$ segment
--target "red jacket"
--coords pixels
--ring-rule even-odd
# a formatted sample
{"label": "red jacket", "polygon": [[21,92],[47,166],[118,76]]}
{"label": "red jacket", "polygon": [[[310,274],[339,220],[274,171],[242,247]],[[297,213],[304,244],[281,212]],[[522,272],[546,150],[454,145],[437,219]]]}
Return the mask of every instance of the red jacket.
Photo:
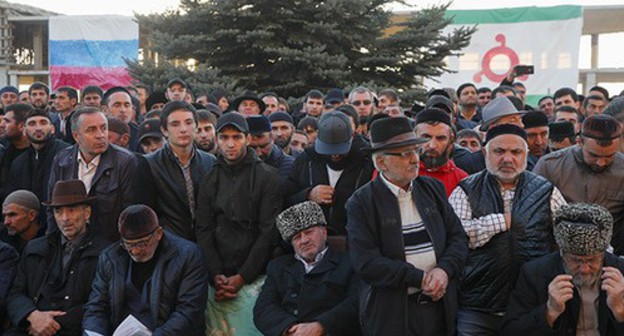
{"label": "red jacket", "polygon": [[460,181],[469,175],[465,171],[457,167],[451,159],[446,164],[434,170],[426,168],[423,162],[420,162],[419,175],[422,176],[428,176],[436,179],[443,182],[446,192],[448,198],[452,192]]}

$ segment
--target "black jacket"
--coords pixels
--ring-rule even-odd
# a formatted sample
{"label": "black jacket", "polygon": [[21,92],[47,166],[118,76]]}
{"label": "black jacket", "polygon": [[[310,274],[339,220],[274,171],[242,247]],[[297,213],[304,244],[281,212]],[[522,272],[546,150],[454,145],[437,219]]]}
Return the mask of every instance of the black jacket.
{"label": "black jacket", "polygon": [[23,153],[18,156],[12,163],[9,175],[9,192],[21,189],[31,190],[37,196],[40,201],[47,201],[50,193],[48,189],[48,182],[54,158],[58,152],[69,146],[66,142],[52,138],[42,150],[38,151],[31,146]]}
{"label": "black jacket", "polygon": [[[497,234],[483,246],[470,250],[464,271],[460,293],[460,306],[472,310],[491,313],[505,312],[510,292],[514,285],[520,268],[525,262],[547,254],[556,248],[552,228],[550,200],[554,186],[544,178],[530,172],[524,172],[517,181],[511,216],[512,220],[511,229]],[[473,219],[495,213],[504,213],[504,207],[499,188],[499,182],[486,170],[463,179],[459,184],[468,197]]]}
{"label": "black jacket", "polygon": [[264,274],[266,266],[277,241],[277,231],[275,225],[275,219],[281,210],[282,198],[277,171],[257,158],[254,151],[248,147],[246,156],[241,161],[231,165],[226,163],[222,156],[219,156],[211,172],[205,176],[201,183],[197,201],[198,206],[195,229],[198,244],[205,250],[209,272],[212,277],[218,274],[229,276],[240,274],[248,284],[253,282],[260,274]]}
{"label": "black jacket", "polygon": [[[205,335],[204,311],[207,301],[207,274],[201,250],[196,244],[165,232],[158,248],[156,265],[153,272],[149,295],[150,299],[150,313],[157,326],[152,335]],[[100,257],[88,302],[85,306],[83,329],[109,336],[127,316],[122,316],[125,299],[124,287],[130,259],[128,252],[116,243],[104,251]]]}
{"label": "black jacket", "polygon": [[277,169],[282,182],[286,181],[292,169],[294,161],[293,157],[283,152],[283,150],[277,145],[273,144],[271,152],[268,156],[264,161],[267,164]]}
{"label": "black jacket", "polygon": [[[367,335],[408,335],[408,302],[407,287],[420,288],[423,276],[423,271],[406,262],[401,218],[398,200],[378,176],[375,180],[356,191],[347,203],[348,222],[347,226],[350,253],[354,268],[365,283],[360,302],[360,321],[363,333]],[[444,299],[445,314],[448,335],[454,335],[457,306],[457,286],[468,251],[467,238],[460,221],[447,200],[445,189],[441,182],[428,177],[419,177],[412,182],[412,196],[433,244],[438,267],[447,273],[449,282]]]}
{"label": "black jacket", "polygon": [[283,256],[271,261],[267,269],[267,278],[254,307],[254,321],[259,330],[265,335],[281,336],[287,328],[295,324],[318,321],[323,325],[328,335],[360,335],[358,316],[358,297],[362,287],[361,279],[354,272],[348,255],[341,252],[333,251],[330,247],[319,264],[306,274],[303,264],[292,255]]}
{"label": "black jacket", "polygon": [[[103,153],[93,179],[91,188],[88,192],[88,196],[96,196],[97,198],[92,205],[92,214],[89,221],[95,234],[111,242],[117,241],[119,237],[117,220],[122,210],[132,204],[132,186],[137,163],[135,155],[123,148],[110,144],[108,149]],[[61,150],[54,159],[52,172],[50,174],[48,189],[51,197],[55,183],[60,180],[78,179],[78,164],[77,160],[78,150],[78,144]],[[56,230],[57,226],[51,209],[49,206],[47,216],[48,232]]]}
{"label": "black jacket", "polygon": [[28,326],[28,322],[24,319],[34,310],[60,310],[66,312],[66,315],[54,318],[63,327],[57,335],[80,335],[83,312],[83,306],[87,301],[91,289],[91,285],[96,269],[99,255],[108,243],[97,237],[89,230],[76,249],[64,273],[62,269],[62,256],[61,233],[56,231],[45,236],[30,241],[24,250],[19,263],[16,276],[7,298],[7,312],[14,327],[24,332]]}
{"label": "black jacket", "polygon": [[[161,149],[144,157],[139,159],[137,171],[142,173],[137,174],[134,187],[135,197],[135,203],[148,205],[158,214],[160,225],[173,233],[191,241],[195,241],[194,226],[194,219],[191,213],[184,176],[182,171],[169,144],[165,144]],[[200,182],[212,168],[216,158],[211,154],[195,149],[193,157],[190,162],[191,176],[193,183],[195,201],[197,205],[197,198]]]}
{"label": "black jacket", "polygon": [[[565,310],[554,323],[554,328],[550,328],[546,321],[546,303],[549,297],[548,288],[551,281],[560,274],[566,274],[563,267],[563,261],[558,251],[527,263],[522,267],[517,283],[511,295],[503,327],[503,334],[508,335],[526,336],[531,335],[552,335],[573,336],[577,335],[576,330],[581,305],[578,291],[575,287],[573,298],[565,303]],[[605,290],[600,290],[598,301],[598,327],[600,335],[624,335],[624,323],[617,323],[606,302],[606,294]],[[624,261],[612,254],[607,252],[605,256],[604,266],[616,267],[620,272],[624,273]]]}
{"label": "black jacket", "polygon": [[1,322],[4,321],[5,315],[5,301],[7,293],[13,281],[17,264],[19,260],[19,254],[8,244],[0,242],[0,333],[4,332]]}
{"label": "black jacket", "polygon": [[[359,188],[371,180],[374,169],[371,158],[360,151],[368,144],[362,137],[356,136],[353,141],[350,152],[344,160],[346,165],[335,187],[332,205],[320,204],[328,224],[328,235],[346,235],[346,228],[347,218],[345,205],[349,197]],[[330,185],[329,176],[327,171],[328,159],[316,152],[311,145],[296,159],[286,185],[286,202],[288,206],[306,201],[312,188],[318,185]]]}

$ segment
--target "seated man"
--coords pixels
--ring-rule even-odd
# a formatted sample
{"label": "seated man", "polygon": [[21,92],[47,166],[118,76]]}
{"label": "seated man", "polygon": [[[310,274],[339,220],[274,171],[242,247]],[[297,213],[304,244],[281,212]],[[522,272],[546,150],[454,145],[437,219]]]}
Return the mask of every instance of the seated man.
{"label": "seated man", "polygon": [[204,322],[203,313],[207,298],[207,274],[199,247],[193,243],[166,232],[160,227],[155,211],[144,205],[131,205],[120,214],[118,227],[121,238],[120,244],[114,244],[102,253],[88,302],[85,306],[85,316],[83,327],[87,331],[103,335],[110,335],[131,314],[156,335],[204,335]]}
{"label": "seated man", "polygon": [[594,204],[577,203],[563,206],[555,213],[554,224],[554,235],[560,251],[542,257],[527,263],[523,266],[515,287],[511,295],[503,328],[505,335],[624,335],[624,261],[606,250],[611,240],[613,225],[613,216],[604,208]]}
{"label": "seated man", "polygon": [[4,217],[4,226],[0,231],[0,241],[10,244],[20,254],[28,242],[33,239],[45,235],[46,227],[40,223],[40,202],[36,195],[30,191],[26,190],[16,190],[7,196],[2,205],[2,214]]}
{"label": "seated man", "polygon": [[10,245],[0,241],[0,335],[4,331],[2,323],[5,317],[5,301],[6,295],[12,283],[18,261],[19,261],[19,254]]}
{"label": "seated man", "polygon": [[91,290],[91,284],[97,265],[99,255],[107,243],[95,236],[88,221],[91,214],[90,203],[95,197],[88,197],[84,184],[79,180],[64,180],[56,183],[50,201],[42,204],[52,207],[58,229],[42,237],[34,239],[27,244],[22,254],[15,279],[7,297],[7,312],[13,326],[5,335],[80,335],[83,309]]}
{"label": "seated man", "polygon": [[352,268],[348,254],[338,251],[327,245],[327,224],[321,207],[315,202],[307,201],[298,204],[282,212],[276,219],[276,225],[284,241],[291,243],[296,255],[286,255],[273,260],[268,267],[266,281],[254,308],[254,323],[264,335],[359,335],[358,310],[358,297],[361,285],[361,281]]}

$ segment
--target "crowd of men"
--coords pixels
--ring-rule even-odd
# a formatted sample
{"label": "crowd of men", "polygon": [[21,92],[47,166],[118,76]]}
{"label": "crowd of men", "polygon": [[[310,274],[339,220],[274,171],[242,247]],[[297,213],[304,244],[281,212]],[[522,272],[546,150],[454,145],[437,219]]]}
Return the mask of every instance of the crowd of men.
{"label": "crowd of men", "polygon": [[7,335],[108,335],[127,325],[165,335],[624,335],[624,246],[624,97],[612,97],[599,85],[583,96],[569,88],[561,88],[532,107],[526,103],[526,88],[511,72],[500,86],[492,89],[468,84],[430,91],[424,104],[405,104],[394,89],[311,90],[295,107],[274,92],[230,96],[220,90],[198,94],[181,78],[170,79],[165,92],[152,92],[149,86],[58,88],[52,93],[45,83],[35,82],[22,95],[12,85],[0,89],[0,195],[3,223],[0,229],[0,331]]}

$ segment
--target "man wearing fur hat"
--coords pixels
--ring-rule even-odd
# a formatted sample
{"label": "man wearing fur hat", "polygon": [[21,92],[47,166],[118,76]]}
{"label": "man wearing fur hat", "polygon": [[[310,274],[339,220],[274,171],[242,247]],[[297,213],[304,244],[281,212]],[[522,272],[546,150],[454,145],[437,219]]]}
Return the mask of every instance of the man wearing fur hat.
{"label": "man wearing fur hat", "polygon": [[470,249],[464,270],[459,298],[458,335],[499,335],[509,295],[521,265],[525,262],[553,251],[555,244],[552,234],[552,212],[565,202],[559,190],[542,177],[526,170],[528,149],[526,132],[516,125],[504,124],[489,129],[486,136],[485,153],[486,170],[472,175],[461,181],[448,200],[460,219],[469,239],[468,244]]}
{"label": "man wearing fur hat", "polygon": [[613,117],[603,114],[599,114],[588,118],[583,122],[580,137],[580,145],[555,152],[542,157],[535,167],[534,172],[543,176],[559,188],[568,202],[582,202],[598,204],[608,209],[614,217],[614,228],[611,242],[616,255],[624,255],[624,155],[618,151],[621,142],[622,126]]}
{"label": "man wearing fur hat", "polygon": [[130,314],[156,335],[204,335],[204,323],[203,310],[206,304],[207,282],[206,270],[200,248],[195,244],[167,232],[159,225],[156,213],[146,205],[131,205],[119,215],[118,227],[121,238],[120,244],[115,244],[104,251],[100,258],[89,301],[85,306],[85,316],[83,326],[86,331],[103,335],[111,335],[115,330]]}
{"label": "man wearing fur hat", "polygon": [[354,268],[365,283],[360,303],[362,331],[368,335],[455,335],[455,320],[457,305],[457,287],[468,249],[465,234],[458,219],[448,201],[442,183],[432,178],[419,176],[419,146],[429,140],[417,137],[406,117],[380,119],[373,122],[371,128],[371,147],[372,157],[379,174],[375,179],[357,190],[347,201],[347,228],[350,253]]}
{"label": "man wearing fur hat", "polygon": [[254,321],[259,330],[266,335],[359,335],[358,310],[358,297],[361,287],[361,280],[353,271],[348,255],[327,245],[327,225],[322,209],[317,203],[306,201],[285,210],[276,218],[276,225],[284,241],[292,243],[295,254],[283,256],[272,261],[268,267],[266,281],[254,308]]}
{"label": "man wearing fur hat", "polygon": [[562,206],[555,214],[554,233],[560,251],[542,257],[525,264],[522,268],[514,290],[511,295],[504,326],[505,334],[512,335],[624,335],[624,261],[606,251],[611,240],[613,221],[611,214],[602,206],[580,203]]}

